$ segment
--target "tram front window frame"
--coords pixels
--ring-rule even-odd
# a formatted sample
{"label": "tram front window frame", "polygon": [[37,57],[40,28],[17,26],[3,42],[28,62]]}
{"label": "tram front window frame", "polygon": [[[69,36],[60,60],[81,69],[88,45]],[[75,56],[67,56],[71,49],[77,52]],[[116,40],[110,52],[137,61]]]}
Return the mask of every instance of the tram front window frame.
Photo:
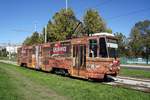
{"label": "tram front window frame", "polygon": [[118,47],[117,40],[112,38],[107,38],[107,45],[109,56],[109,57],[113,58],[114,57],[118,57]]}

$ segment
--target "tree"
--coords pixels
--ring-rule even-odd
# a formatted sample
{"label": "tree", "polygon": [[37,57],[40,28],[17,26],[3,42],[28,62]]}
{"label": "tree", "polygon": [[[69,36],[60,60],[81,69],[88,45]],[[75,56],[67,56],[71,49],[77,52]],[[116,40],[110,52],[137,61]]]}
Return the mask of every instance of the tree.
{"label": "tree", "polygon": [[112,29],[108,28],[107,27],[106,32],[111,33],[112,33]]}
{"label": "tree", "polygon": [[144,20],[146,21],[141,21],[135,24],[134,28],[136,28],[139,32],[139,33],[143,39],[143,43],[146,47],[147,43],[150,48],[150,21],[148,20]]}
{"label": "tree", "polygon": [[134,26],[131,31],[130,35],[131,41],[130,40],[130,45],[134,54],[134,56],[138,57],[136,56],[141,56],[144,49],[144,47],[149,48],[150,48],[150,21],[148,20],[144,20],[146,21],[140,21],[134,25]]}
{"label": "tree", "polygon": [[24,40],[23,45],[31,45],[31,39],[32,38],[28,37]]}
{"label": "tree", "polygon": [[91,9],[87,10],[87,11],[84,16],[84,21],[83,19],[84,23],[85,30],[88,35],[91,34],[101,32],[105,32],[106,28],[104,21],[102,19],[97,11]]}
{"label": "tree", "polygon": [[8,52],[7,52],[6,48],[4,48],[0,50],[0,57],[7,57]]}
{"label": "tree", "polygon": [[[67,13],[65,9],[61,9],[60,12],[55,13],[55,15],[53,17],[53,21],[51,24],[49,21],[47,28],[48,26],[48,35],[50,35],[49,37],[50,41],[58,41],[72,38],[73,34],[74,35],[73,31],[74,29],[77,25],[79,21],[77,19],[74,14],[73,10],[69,8],[67,11]],[[78,34],[77,32],[76,34]]]}
{"label": "tree", "polygon": [[142,38],[139,30],[135,27],[136,28],[134,28],[131,30],[130,39],[129,45],[131,46],[131,49],[133,53],[133,56],[137,56],[135,57],[141,56],[142,46],[142,41],[141,40]]}
{"label": "tree", "polygon": [[[74,32],[74,30],[80,21],[78,20],[77,19],[74,14],[73,10],[69,8],[67,11],[67,13],[65,9],[62,9],[53,16],[53,21],[49,20],[47,26],[46,25],[47,31],[47,41],[50,42],[59,41],[63,40],[70,39],[74,36],[76,36],[83,31],[83,28],[79,30]],[[44,34],[40,34],[40,35],[36,32],[35,31],[31,37],[27,37],[24,42],[23,44],[26,45],[30,45],[34,44],[43,43],[44,41],[45,32],[45,28],[43,28],[43,32],[42,33]],[[83,25],[80,26],[83,27]]]}
{"label": "tree", "polygon": [[125,49],[126,49],[127,44],[125,43],[127,43],[126,40],[126,36],[121,33],[117,32],[115,34],[116,39],[117,37],[118,43],[118,52],[120,56],[126,56],[127,53]]}
{"label": "tree", "polygon": [[[47,40],[48,42],[52,42],[56,41],[56,36],[54,36],[58,34],[55,34],[53,23],[50,21],[48,21],[47,28]],[[45,27],[43,30],[43,31],[45,37]]]}
{"label": "tree", "polygon": [[24,40],[23,44],[26,45],[30,45],[43,43],[42,35],[41,34],[40,36],[38,32],[34,32],[31,37],[28,37]]}

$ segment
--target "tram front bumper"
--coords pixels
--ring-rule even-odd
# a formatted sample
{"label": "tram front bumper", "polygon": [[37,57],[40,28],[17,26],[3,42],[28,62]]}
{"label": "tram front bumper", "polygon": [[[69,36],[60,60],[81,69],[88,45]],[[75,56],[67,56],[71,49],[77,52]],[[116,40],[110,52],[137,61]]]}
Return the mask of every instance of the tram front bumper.
{"label": "tram front bumper", "polygon": [[103,79],[104,78],[104,74],[94,73],[88,73],[88,78],[91,79]]}

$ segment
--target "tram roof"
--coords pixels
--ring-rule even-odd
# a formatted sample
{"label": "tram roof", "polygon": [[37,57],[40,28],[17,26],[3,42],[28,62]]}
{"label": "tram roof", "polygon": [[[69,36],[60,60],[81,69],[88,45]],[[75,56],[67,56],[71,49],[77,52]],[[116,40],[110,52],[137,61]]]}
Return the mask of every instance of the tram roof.
{"label": "tram roof", "polygon": [[101,32],[103,33],[95,33],[91,35],[94,36],[110,36],[114,37],[114,34],[109,33],[105,32]]}

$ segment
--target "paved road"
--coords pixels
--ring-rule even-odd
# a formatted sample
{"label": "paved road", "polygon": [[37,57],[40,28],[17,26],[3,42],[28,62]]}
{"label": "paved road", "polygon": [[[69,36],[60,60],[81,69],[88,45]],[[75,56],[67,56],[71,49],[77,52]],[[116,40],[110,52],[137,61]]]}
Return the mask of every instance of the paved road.
{"label": "paved road", "polygon": [[10,64],[17,65],[17,62],[10,61],[6,60],[0,60],[0,62],[6,63]]}
{"label": "paved road", "polygon": [[143,70],[150,71],[150,66],[138,65],[123,65],[122,63],[121,67],[132,69]]}

